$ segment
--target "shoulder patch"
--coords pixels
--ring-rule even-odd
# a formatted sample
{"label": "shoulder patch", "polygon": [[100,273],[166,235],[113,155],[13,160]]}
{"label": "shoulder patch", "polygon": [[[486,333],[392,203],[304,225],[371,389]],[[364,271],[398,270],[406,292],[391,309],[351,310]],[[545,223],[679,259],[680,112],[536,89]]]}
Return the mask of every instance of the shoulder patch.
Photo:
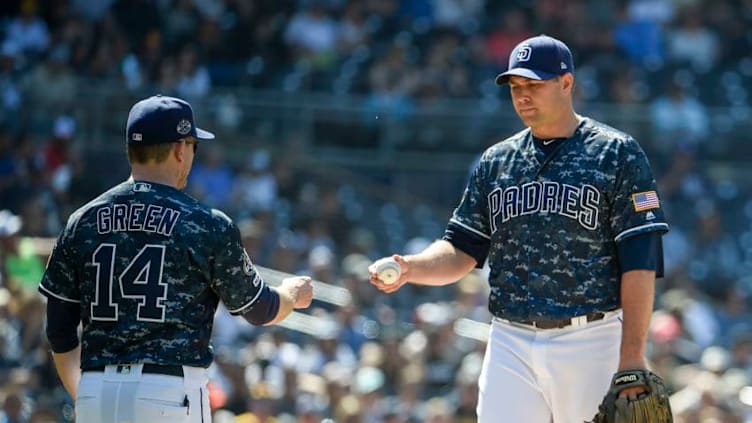
{"label": "shoulder patch", "polygon": [[658,196],[656,191],[649,191],[632,194],[632,199],[635,211],[638,212],[659,208],[660,208],[660,204]]}
{"label": "shoulder patch", "polygon": [[243,270],[246,275],[251,275],[253,272],[254,268],[251,260],[250,257],[245,249],[243,251]]}

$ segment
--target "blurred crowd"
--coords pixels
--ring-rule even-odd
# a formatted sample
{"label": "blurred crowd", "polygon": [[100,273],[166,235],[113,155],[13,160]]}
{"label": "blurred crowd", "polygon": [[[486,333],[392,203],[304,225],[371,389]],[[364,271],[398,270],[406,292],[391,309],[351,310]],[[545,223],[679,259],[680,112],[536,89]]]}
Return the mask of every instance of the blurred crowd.
{"label": "blurred crowd", "polygon": [[[241,86],[289,92],[321,92],[368,95],[372,106],[398,115],[412,112],[418,101],[446,98],[497,97],[491,77],[505,68],[509,52],[518,41],[543,31],[566,40],[575,53],[579,94],[583,99],[621,103],[654,103],[656,108],[676,107],[678,113],[658,115],[657,121],[671,129],[687,122],[692,136],[707,136],[708,124],[703,105],[746,107],[752,62],[747,53],[752,45],[749,33],[752,5],[744,0],[521,0],[498,2],[479,0],[138,0],[123,1],[109,0],[14,0],[0,4],[4,37],[0,46],[0,117],[20,131],[19,125],[39,122],[48,113],[70,112],[85,83],[103,83],[132,92],[143,90],[173,94],[191,101],[207,97],[215,87]],[[38,104],[41,115],[18,117],[23,104]]]}
{"label": "blurred crowd", "polygon": [[[499,97],[491,78],[505,68],[508,54],[518,41],[541,32],[564,38],[574,51],[579,101],[644,105],[652,120],[653,139],[639,140],[649,148],[672,231],[663,239],[667,276],[658,283],[657,309],[651,325],[648,359],[669,384],[677,422],[752,423],[752,188],[747,181],[697,165],[719,130],[745,118],[752,71],[752,2],[744,0],[526,0],[510,1],[470,0],[98,0],[20,0],[0,3],[0,348],[0,422],[71,421],[74,410],[55,373],[44,336],[44,302],[36,292],[50,245],[70,213],[127,171],[125,160],[85,160],[87,139],[81,139],[76,105],[89,85],[109,85],[133,94],[160,92],[202,102],[220,87],[240,86],[266,90],[363,95],[368,107],[406,116],[431,99]],[[452,286],[437,288],[404,287],[396,295],[381,295],[366,282],[368,261],[388,253],[418,251],[441,234],[453,203],[440,210],[416,200],[410,206],[369,196],[354,180],[329,178],[296,165],[293,148],[283,156],[262,147],[235,153],[207,143],[200,148],[187,191],[206,203],[227,211],[240,227],[247,250],[256,263],[347,287],[353,302],[341,307],[317,301],[306,320],[291,319],[287,327],[254,328],[220,311],[215,328],[216,364],[211,367],[211,402],[216,422],[429,422],[472,422],[484,343],[482,323],[487,323],[485,271],[475,272]],[[720,121],[712,120],[707,109],[722,106],[731,111]]]}

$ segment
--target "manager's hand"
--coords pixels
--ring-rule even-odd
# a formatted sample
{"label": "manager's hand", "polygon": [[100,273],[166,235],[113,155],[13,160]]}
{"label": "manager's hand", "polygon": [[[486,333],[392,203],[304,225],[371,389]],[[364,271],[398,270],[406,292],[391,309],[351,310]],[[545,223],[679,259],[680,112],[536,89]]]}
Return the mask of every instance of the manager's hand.
{"label": "manager's hand", "polygon": [[294,307],[296,309],[306,308],[310,306],[313,298],[313,288],[312,279],[308,276],[298,276],[294,277],[286,278],[282,281],[282,284],[293,296],[295,300]]}

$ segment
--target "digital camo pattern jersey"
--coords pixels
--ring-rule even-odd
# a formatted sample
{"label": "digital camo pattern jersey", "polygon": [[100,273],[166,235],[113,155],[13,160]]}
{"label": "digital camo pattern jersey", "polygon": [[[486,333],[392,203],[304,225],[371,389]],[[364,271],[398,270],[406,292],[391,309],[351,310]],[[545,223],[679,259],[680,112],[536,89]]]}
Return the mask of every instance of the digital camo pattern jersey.
{"label": "digital camo pattern jersey", "polygon": [[215,312],[220,298],[232,313],[238,314],[248,309],[260,295],[264,284],[242,246],[238,229],[224,213],[205,206],[186,194],[171,187],[154,183],[127,181],[106,192],[71,215],[55,246],[40,287],[43,294],[72,302],[79,302],[83,326],[82,345],[82,368],[121,363],[146,363],[208,366],[213,358],[209,342]]}
{"label": "digital camo pattern jersey", "polygon": [[574,135],[559,146],[546,161],[535,146],[529,128],[485,150],[473,173],[459,205],[452,216],[450,224],[489,240],[488,262],[490,269],[489,282],[491,286],[489,309],[496,316],[512,320],[543,318],[557,319],[618,308],[620,302],[618,265],[616,241],[647,231],[668,231],[656,190],[656,184],[644,152],[635,140],[628,135],[589,118],[583,118]]}

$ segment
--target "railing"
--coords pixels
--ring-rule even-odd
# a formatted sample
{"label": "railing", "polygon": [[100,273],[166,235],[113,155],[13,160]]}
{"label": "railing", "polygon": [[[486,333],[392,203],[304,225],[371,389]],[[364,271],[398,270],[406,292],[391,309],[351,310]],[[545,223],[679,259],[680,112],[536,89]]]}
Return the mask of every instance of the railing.
{"label": "railing", "polygon": [[[519,130],[521,126],[503,89],[496,95],[470,100],[440,98],[410,102],[392,101],[393,108],[380,107],[386,100],[374,97],[250,90],[240,88],[215,88],[210,97],[192,100],[199,124],[216,132],[230,160],[243,160],[247,151],[257,147],[267,148],[297,166],[304,166],[310,171],[341,176],[345,174],[385,174],[408,180],[424,178],[441,184],[441,178],[450,179],[453,187],[459,185],[473,161],[486,147]],[[134,101],[151,93],[130,93],[110,84],[81,81],[78,98],[71,109],[79,123],[77,138],[84,150],[122,154],[124,125],[129,107]],[[709,110],[714,134],[711,140],[706,141],[701,165],[725,177],[751,182],[746,167],[752,156],[752,120],[748,119],[749,110],[736,107]],[[579,111],[634,135],[651,155],[671,156],[676,135],[655,133],[648,107],[640,105],[588,104],[577,106]],[[30,121],[43,122],[35,105],[26,105],[24,114],[36,116]],[[46,116],[50,119],[55,115],[47,110]]]}

